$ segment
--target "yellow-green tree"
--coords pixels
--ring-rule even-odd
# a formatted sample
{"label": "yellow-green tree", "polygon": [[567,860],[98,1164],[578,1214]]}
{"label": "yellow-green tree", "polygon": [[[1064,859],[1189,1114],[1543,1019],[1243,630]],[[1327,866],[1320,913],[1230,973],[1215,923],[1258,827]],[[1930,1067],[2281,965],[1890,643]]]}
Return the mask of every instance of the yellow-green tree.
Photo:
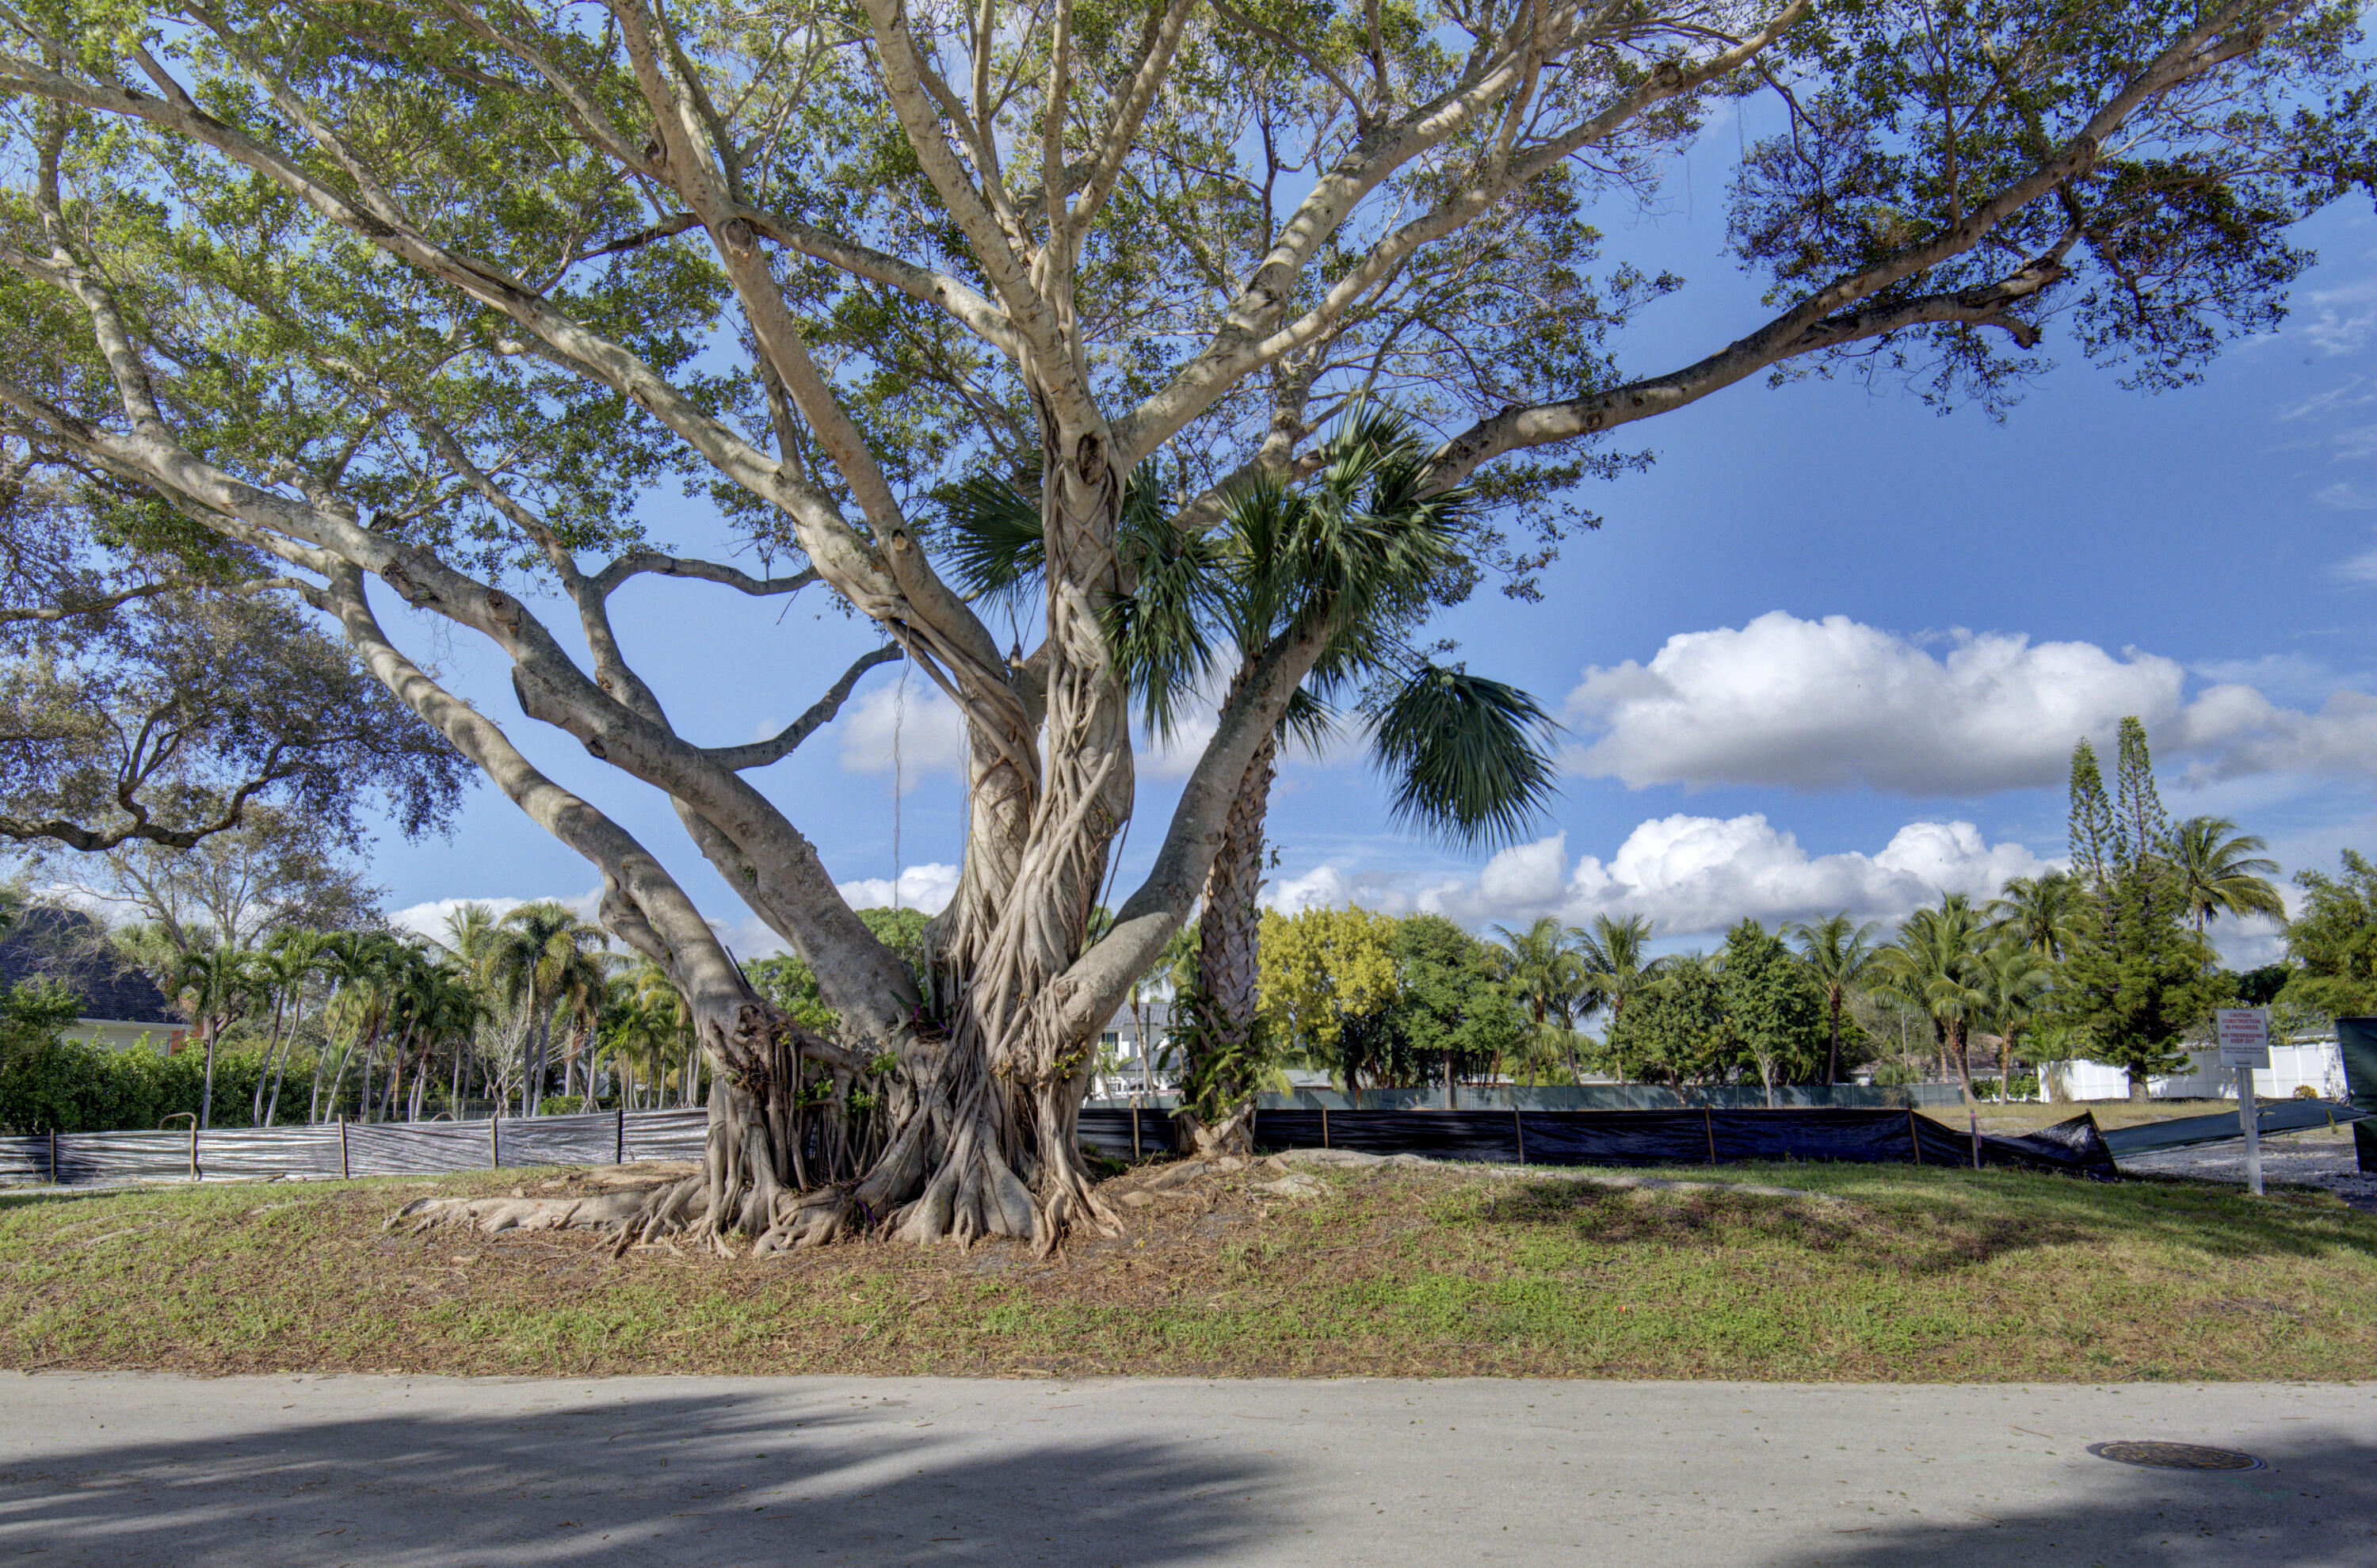
{"label": "yellow-green tree", "polygon": [[1349,1094],[1358,1094],[1359,1063],[1342,1051],[1346,1020],[1372,1015],[1392,1005],[1397,997],[1397,967],[1393,941],[1396,922],[1392,917],[1358,907],[1308,909],[1289,917],[1266,909],[1261,916],[1259,961],[1259,1002],[1272,1038],[1340,1075]]}

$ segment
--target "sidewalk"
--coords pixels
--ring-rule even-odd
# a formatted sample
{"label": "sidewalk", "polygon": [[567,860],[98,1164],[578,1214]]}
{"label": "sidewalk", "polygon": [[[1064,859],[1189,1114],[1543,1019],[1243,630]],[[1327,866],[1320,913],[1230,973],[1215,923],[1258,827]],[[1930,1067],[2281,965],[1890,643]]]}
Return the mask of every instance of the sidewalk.
{"label": "sidewalk", "polygon": [[[2059,1388],[1381,1381],[1296,1382],[640,1379],[583,1382],[345,1376],[195,1380],[132,1375],[0,1374],[0,1557],[43,1564],[543,1564],[947,1563],[1366,1565],[1489,1562],[1642,1565],[2160,1564],[2359,1565],[2377,1560],[2377,1389],[2347,1385],[2145,1385]],[[2240,1448],[2269,1461],[2261,1471],[2206,1475],[2127,1468],[2085,1453],[2092,1441],[2154,1438]]]}

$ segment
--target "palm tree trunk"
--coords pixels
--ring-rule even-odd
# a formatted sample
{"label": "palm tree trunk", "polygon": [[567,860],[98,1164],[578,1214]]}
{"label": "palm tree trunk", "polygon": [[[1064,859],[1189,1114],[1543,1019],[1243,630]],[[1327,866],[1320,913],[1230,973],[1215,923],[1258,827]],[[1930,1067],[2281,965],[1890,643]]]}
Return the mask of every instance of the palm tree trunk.
{"label": "palm tree trunk", "polygon": [[202,1131],[210,1126],[211,1099],[216,1056],[216,1045],[219,1024],[214,1012],[207,1011],[201,1015],[205,1021],[202,1029],[205,1055],[201,1105],[199,1108],[198,1126]]}
{"label": "palm tree trunk", "polygon": [[1965,1103],[1969,1105],[1976,1103],[1977,1098],[1973,1089],[1969,1070],[1968,1054],[1966,1048],[1966,1023],[1959,1018],[1949,1024],[1949,1046],[1953,1051]]}
{"label": "palm tree trunk", "polygon": [[[266,1066],[269,1070],[278,1055],[281,1042],[282,1020],[287,999],[287,988],[275,987],[276,1002],[273,1027],[268,1045]],[[267,1090],[267,1074],[260,1071],[251,1105],[251,1126],[263,1126],[264,1106]]]}
{"label": "palm tree trunk", "polygon": [[1832,989],[1830,997],[1830,1038],[1824,1083],[1829,1086],[1838,1083],[1838,1064],[1840,1050],[1840,1015],[1844,999],[1839,989]]}
{"label": "palm tree trunk", "polygon": [[[1275,766],[1276,741],[1266,737],[1243,777],[1225,826],[1223,842],[1207,877],[1200,927],[1199,982],[1205,1028],[1190,1032],[1189,1078],[1206,1083],[1216,1055],[1238,1059],[1253,1036],[1259,992],[1260,891],[1262,880],[1263,832]],[[1243,1081],[1213,1084],[1204,1110],[1225,1126],[1251,1101],[1255,1082],[1248,1073]]]}
{"label": "palm tree trunk", "polygon": [[284,1081],[288,1059],[293,1052],[295,1041],[303,1023],[304,984],[302,978],[294,987],[293,1004],[287,1035],[276,1061],[270,1095],[261,1124],[271,1125],[277,1121],[277,1109]]}

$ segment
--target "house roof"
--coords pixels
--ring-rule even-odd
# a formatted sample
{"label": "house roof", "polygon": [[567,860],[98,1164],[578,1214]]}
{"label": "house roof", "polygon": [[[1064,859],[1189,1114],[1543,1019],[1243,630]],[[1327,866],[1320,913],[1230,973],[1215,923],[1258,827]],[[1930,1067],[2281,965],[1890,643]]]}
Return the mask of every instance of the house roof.
{"label": "house roof", "polygon": [[23,910],[15,927],[0,939],[0,974],[12,985],[45,976],[82,995],[81,1017],[97,1020],[181,1026],[163,993],[146,975],[114,956],[103,941],[103,930],[96,917],[80,911],[35,904]]}

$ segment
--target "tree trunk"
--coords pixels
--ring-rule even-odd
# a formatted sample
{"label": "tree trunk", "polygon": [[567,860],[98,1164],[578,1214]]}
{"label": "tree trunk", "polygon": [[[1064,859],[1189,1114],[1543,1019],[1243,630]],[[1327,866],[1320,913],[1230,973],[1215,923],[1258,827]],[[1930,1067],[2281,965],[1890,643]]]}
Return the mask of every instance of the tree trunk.
{"label": "tree trunk", "polygon": [[2131,1103],[2142,1106],[2150,1103],[2150,1072],[2135,1066],[2126,1069],[2128,1086],[2128,1096]]}
{"label": "tree trunk", "polygon": [[1830,994],[1830,1037],[1824,1083],[1828,1087],[1838,1083],[1838,1064],[1840,1050],[1840,1020],[1843,999],[1841,993],[1836,989]]}
{"label": "tree trunk", "polygon": [[[287,988],[275,987],[276,1002],[273,1025],[268,1047],[265,1067],[269,1070],[278,1059],[281,1042],[282,1022],[288,998]],[[264,1126],[264,1107],[268,1085],[268,1071],[260,1071],[251,1106],[251,1126]],[[274,1086],[277,1095],[277,1081]]]}
{"label": "tree trunk", "polygon": [[1953,1053],[1955,1066],[1962,1084],[1965,1102],[1969,1106],[1978,1102],[1970,1079],[1966,1036],[1967,1024],[1961,1019],[1949,1023],[1948,1035],[1948,1047]]}
{"label": "tree trunk", "polygon": [[1238,787],[1219,850],[1207,875],[1200,915],[1197,995],[1191,1001],[1187,1080],[1203,1089],[1199,1106],[1184,1106],[1189,1146],[1251,1153],[1251,1119],[1248,1114],[1257,1084],[1247,1059],[1255,1037],[1259,1004],[1260,892],[1268,801],[1276,769],[1276,740],[1266,736]]}
{"label": "tree trunk", "polygon": [[211,1095],[214,1075],[218,1026],[212,1014],[206,1014],[202,1030],[205,1055],[201,1105],[198,1117],[198,1127],[202,1131],[210,1126]]}

